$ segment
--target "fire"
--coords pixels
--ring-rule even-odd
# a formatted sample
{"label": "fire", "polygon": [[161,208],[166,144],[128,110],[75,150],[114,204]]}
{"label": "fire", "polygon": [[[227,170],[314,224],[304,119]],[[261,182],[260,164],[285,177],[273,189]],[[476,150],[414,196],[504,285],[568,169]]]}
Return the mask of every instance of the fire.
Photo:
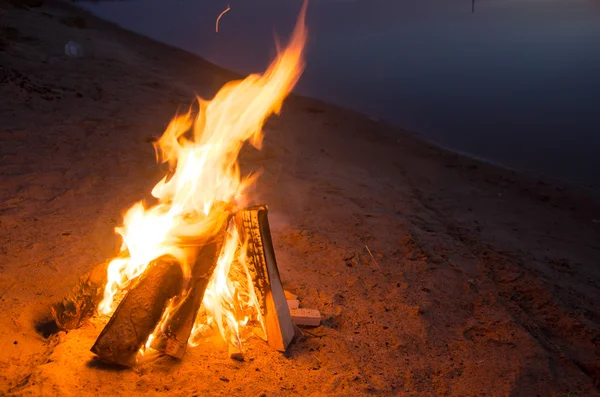
{"label": "fire", "polygon": [[[158,161],[169,164],[170,172],[152,189],[152,196],[157,199],[157,204],[148,207],[141,202],[135,204],[125,213],[123,225],[115,229],[123,241],[119,255],[109,263],[108,280],[98,311],[103,314],[111,314],[116,308],[115,295],[143,273],[150,262],[163,255],[172,255],[182,264],[184,275],[189,278],[190,269],[198,250],[197,242],[216,233],[228,219],[228,213],[208,214],[211,207],[218,202],[228,203],[234,212],[241,203],[249,201],[245,194],[248,188],[257,178],[256,174],[242,176],[236,159],[245,141],[260,149],[263,137],[262,127],[267,117],[280,111],[283,101],[297,82],[304,68],[303,52],[307,36],[304,22],[306,7],[305,2],[287,48],[281,52],[263,75],[252,74],[243,80],[230,82],[223,86],[210,102],[197,97],[199,111],[178,115],[170,123],[163,135],[155,144]],[[203,327],[214,326],[218,328],[223,338],[239,346],[241,342],[240,330],[252,320],[262,323],[244,256],[244,246],[234,225],[230,223],[227,230],[227,238],[218,260],[217,266],[204,295],[202,312],[196,321],[190,343]],[[169,310],[165,310],[162,323],[168,318]],[[150,344],[152,335],[145,346]]]}
{"label": "fire", "polygon": [[205,325],[216,324],[222,336],[237,346],[241,348],[240,327],[246,326],[253,314],[264,330],[264,324],[260,316],[260,311],[256,310],[258,302],[253,288],[249,288],[252,284],[251,278],[245,263],[245,243],[240,244],[237,231],[234,226],[229,236],[218,260],[216,270],[208,285],[202,302],[207,313],[206,321],[197,321],[190,337],[190,345],[196,345],[195,339]]}

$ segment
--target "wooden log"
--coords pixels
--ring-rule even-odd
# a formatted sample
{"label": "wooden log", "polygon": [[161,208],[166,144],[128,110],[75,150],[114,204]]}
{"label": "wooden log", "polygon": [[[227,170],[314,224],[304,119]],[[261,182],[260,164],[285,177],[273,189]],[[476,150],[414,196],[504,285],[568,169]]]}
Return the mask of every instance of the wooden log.
{"label": "wooden log", "polygon": [[151,347],[181,360],[185,353],[190,335],[208,283],[214,272],[226,235],[228,221],[222,223],[221,227],[214,236],[204,243],[201,247],[191,271],[191,276],[186,293],[181,295],[163,330],[156,337]]}
{"label": "wooden log", "polygon": [[295,331],[277,267],[275,255],[268,220],[268,210],[266,205],[252,207],[238,211],[235,215],[235,223],[243,241],[247,241],[247,252],[246,261],[251,274],[255,291],[266,330],[267,343],[273,348],[280,351],[285,351],[295,336]]}
{"label": "wooden log", "polygon": [[171,256],[163,256],[150,263],[144,273],[136,280],[134,285],[125,296],[91,349],[102,361],[131,367],[135,365],[138,352],[158,323],[169,300],[181,291],[183,280],[183,275],[181,266],[176,259]]}
{"label": "wooden log", "polygon": [[68,330],[78,328],[84,320],[92,316],[103,297],[104,290],[107,280],[107,270],[109,261],[96,266],[84,276],[81,276],[78,282],[68,294],[59,302],[52,305],[51,312],[57,326],[62,329]]}

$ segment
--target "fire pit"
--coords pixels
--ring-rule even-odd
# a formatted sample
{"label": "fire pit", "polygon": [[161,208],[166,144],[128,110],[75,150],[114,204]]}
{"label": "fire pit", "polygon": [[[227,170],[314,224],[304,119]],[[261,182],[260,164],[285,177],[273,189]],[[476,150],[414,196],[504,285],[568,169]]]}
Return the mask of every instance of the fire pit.
{"label": "fire pit", "polygon": [[253,334],[265,339],[273,349],[285,351],[296,333],[278,271],[270,232],[267,205],[249,206],[248,188],[257,180],[257,174],[242,175],[236,159],[245,141],[259,149],[263,138],[262,126],[269,115],[280,110],[283,101],[297,82],[303,69],[303,54],[306,38],[304,5],[289,44],[263,75],[250,75],[246,79],[226,84],[210,102],[198,98],[199,110],[174,117],[155,147],[159,161],[169,164],[170,173],[151,190],[157,204],[148,206],[141,202],[134,204],[125,214],[123,226],[116,228],[123,241],[119,256],[92,269],[64,299],[52,307],[56,324],[63,329],[77,328],[87,318],[97,312],[110,318],[91,349],[99,359],[108,363],[134,367],[138,358],[150,349],[181,359],[188,345],[194,345],[210,330],[217,330],[230,347],[230,356],[239,358],[243,350],[243,340]]}

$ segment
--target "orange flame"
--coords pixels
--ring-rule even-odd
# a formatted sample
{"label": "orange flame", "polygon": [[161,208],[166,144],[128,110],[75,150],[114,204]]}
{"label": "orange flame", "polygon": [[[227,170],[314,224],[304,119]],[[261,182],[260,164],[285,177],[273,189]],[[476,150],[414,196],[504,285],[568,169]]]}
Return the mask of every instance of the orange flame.
{"label": "orange flame", "polygon": [[[191,111],[174,118],[155,145],[158,161],[169,164],[171,177],[165,176],[151,191],[159,203],[147,208],[140,202],[133,205],[124,215],[124,225],[115,229],[123,240],[120,255],[112,260],[108,269],[108,279],[103,299],[98,308],[102,314],[111,314],[115,308],[115,294],[126,287],[143,272],[151,261],[165,254],[173,255],[182,265],[187,279],[190,273],[189,265],[194,260],[198,247],[190,242],[216,233],[227,219],[227,214],[209,215],[209,210],[216,201],[231,203],[234,209],[245,199],[244,192],[256,180],[256,175],[241,176],[237,158],[244,142],[248,141],[259,150],[263,139],[262,127],[267,117],[280,111],[283,101],[297,82],[303,70],[303,52],[307,36],[304,23],[306,7],[305,2],[287,48],[278,56],[263,75],[252,74],[243,80],[230,82],[223,86],[210,102],[198,97],[199,111],[194,116]],[[244,242],[240,242],[237,230],[229,224],[228,235],[218,261],[217,268],[207,288],[203,302],[205,317],[199,317],[194,328],[195,335],[202,326],[216,325],[225,339],[240,346],[240,329],[253,319],[262,324],[249,273],[244,260]],[[163,320],[169,318],[166,311]]]}

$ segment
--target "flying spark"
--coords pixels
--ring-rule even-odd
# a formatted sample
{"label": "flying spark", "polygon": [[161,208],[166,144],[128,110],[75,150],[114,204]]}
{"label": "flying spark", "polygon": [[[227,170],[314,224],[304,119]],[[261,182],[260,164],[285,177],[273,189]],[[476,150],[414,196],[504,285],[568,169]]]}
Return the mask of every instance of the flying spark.
{"label": "flying spark", "polygon": [[216,30],[217,34],[219,30],[219,21],[223,15],[229,11],[231,6],[227,5],[227,8],[219,14],[219,15],[216,20]]}

